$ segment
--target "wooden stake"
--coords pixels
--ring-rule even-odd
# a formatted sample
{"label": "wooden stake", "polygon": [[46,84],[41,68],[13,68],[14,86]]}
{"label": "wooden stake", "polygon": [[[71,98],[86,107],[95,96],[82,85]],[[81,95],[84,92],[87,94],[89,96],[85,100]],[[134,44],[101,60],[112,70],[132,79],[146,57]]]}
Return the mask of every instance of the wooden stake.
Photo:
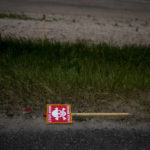
{"label": "wooden stake", "polygon": [[44,13],[43,16],[42,21],[43,19],[42,28],[42,47],[44,45],[45,35],[45,23],[46,17]]}
{"label": "wooden stake", "polygon": [[110,117],[108,116],[117,116],[115,117],[120,116],[128,116],[131,114],[127,113],[72,113],[72,116],[84,116],[88,117],[92,116],[96,116],[101,117],[106,116]]}

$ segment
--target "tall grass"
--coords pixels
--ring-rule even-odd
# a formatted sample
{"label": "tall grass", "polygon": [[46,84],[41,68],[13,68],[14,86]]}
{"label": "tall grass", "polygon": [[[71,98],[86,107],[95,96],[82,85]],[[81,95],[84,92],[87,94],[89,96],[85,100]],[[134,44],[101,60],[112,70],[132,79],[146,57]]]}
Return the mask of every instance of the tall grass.
{"label": "tall grass", "polygon": [[121,47],[109,45],[105,43],[96,44],[91,44],[79,42],[73,43],[65,42],[67,43],[61,43],[54,41],[46,41],[43,47],[40,40],[35,41],[24,39],[13,39],[7,38],[0,41],[0,78],[4,78],[7,74],[10,78],[15,78],[21,80],[29,80],[46,84],[49,86],[58,87],[62,87],[68,86],[71,88],[83,88],[90,87],[107,89],[114,90],[122,90],[145,89],[150,89],[150,46],[146,46],[128,45]]}
{"label": "tall grass", "polygon": [[[23,107],[28,107],[37,109],[44,108],[47,103],[68,103],[72,104],[73,110],[77,112],[84,111],[119,111],[126,110],[129,106],[132,110],[139,111],[143,110],[149,112],[150,102],[150,98],[148,93],[146,92],[150,90],[150,45],[145,46],[139,45],[124,45],[122,48],[114,45],[109,45],[105,43],[95,44],[77,41],[78,42],[72,43],[68,42],[62,43],[55,41],[50,41],[46,40],[43,47],[40,40],[18,39],[6,38],[0,39],[0,111],[8,111],[16,109],[17,110]],[[142,95],[135,93],[137,91],[143,91]],[[127,95],[128,91],[132,93]],[[124,93],[120,95],[116,93]]]}

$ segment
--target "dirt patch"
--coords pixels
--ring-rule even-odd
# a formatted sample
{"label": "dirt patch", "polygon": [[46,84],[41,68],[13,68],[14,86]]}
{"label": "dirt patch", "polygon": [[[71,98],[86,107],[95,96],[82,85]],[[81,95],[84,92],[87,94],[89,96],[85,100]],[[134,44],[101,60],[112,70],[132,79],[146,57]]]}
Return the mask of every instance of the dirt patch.
{"label": "dirt patch", "polygon": [[[111,18],[111,16],[106,18],[105,17],[105,16],[73,16],[65,15],[67,16],[61,15],[47,15],[47,20],[45,30],[45,37],[49,39],[54,39],[60,41],[72,41],[85,39],[86,40],[97,42],[106,42],[111,44],[113,43],[121,45],[126,44],[150,44],[149,42],[150,34],[150,24],[149,20],[141,18],[127,17],[116,17]],[[0,31],[3,37],[8,35],[17,37],[40,38],[41,38],[42,30],[42,22],[40,21],[32,21],[12,19],[0,19]],[[42,16],[35,16],[35,14],[30,15],[30,16],[41,19],[39,18]]]}

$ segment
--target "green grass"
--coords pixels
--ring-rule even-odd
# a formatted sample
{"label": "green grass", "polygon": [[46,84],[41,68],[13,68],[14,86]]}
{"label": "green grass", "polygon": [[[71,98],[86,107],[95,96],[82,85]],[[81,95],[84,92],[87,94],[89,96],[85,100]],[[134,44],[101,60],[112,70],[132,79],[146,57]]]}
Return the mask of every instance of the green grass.
{"label": "green grass", "polygon": [[20,14],[8,13],[0,13],[0,18],[7,18],[14,19],[27,20],[37,20],[37,19],[30,17],[24,14]]}
{"label": "green grass", "polygon": [[[31,20],[38,21],[42,21],[42,15],[40,20],[40,18],[34,18],[26,15],[22,13],[22,14],[8,13],[0,13],[0,18],[3,18],[1,19],[6,18],[12,19],[23,20]],[[58,21],[58,19],[54,18],[47,19],[46,17],[46,21],[49,22]]]}
{"label": "green grass", "polygon": [[25,107],[30,107],[39,110],[44,107],[47,103],[71,103],[74,111],[127,111],[129,107],[131,110],[140,111],[149,113],[150,101],[149,90],[150,92],[150,45],[125,45],[121,47],[104,43],[96,44],[90,44],[86,42],[83,43],[79,41],[72,43],[68,42],[62,43],[55,41],[50,41],[46,40],[43,47],[40,40],[16,39],[8,38],[0,39],[0,101],[1,111],[6,112],[6,110],[16,110],[16,111]]}

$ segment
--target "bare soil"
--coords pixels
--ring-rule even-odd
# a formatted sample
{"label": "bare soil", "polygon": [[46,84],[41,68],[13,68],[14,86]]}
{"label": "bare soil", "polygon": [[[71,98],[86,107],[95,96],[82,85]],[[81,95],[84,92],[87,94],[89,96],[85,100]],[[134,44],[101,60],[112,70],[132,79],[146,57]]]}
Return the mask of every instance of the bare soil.
{"label": "bare soil", "polygon": [[[118,1],[114,0],[108,1],[89,1],[85,0],[79,1],[63,1],[57,0],[51,1],[43,0],[45,1],[37,0],[20,1],[16,0],[12,2],[9,0],[2,0],[0,3],[0,8],[1,12],[18,13],[23,13],[27,15],[32,17],[41,19],[43,14],[46,14],[46,19],[51,21],[46,22],[45,30],[45,34],[46,38],[51,39],[62,41],[72,41],[84,39],[96,42],[106,42],[113,43],[121,45],[126,44],[150,44],[150,2],[145,0]],[[42,26],[42,22],[33,20],[27,21],[22,20],[6,19],[0,19],[0,33],[4,36],[10,35],[17,37],[41,38]]]}

